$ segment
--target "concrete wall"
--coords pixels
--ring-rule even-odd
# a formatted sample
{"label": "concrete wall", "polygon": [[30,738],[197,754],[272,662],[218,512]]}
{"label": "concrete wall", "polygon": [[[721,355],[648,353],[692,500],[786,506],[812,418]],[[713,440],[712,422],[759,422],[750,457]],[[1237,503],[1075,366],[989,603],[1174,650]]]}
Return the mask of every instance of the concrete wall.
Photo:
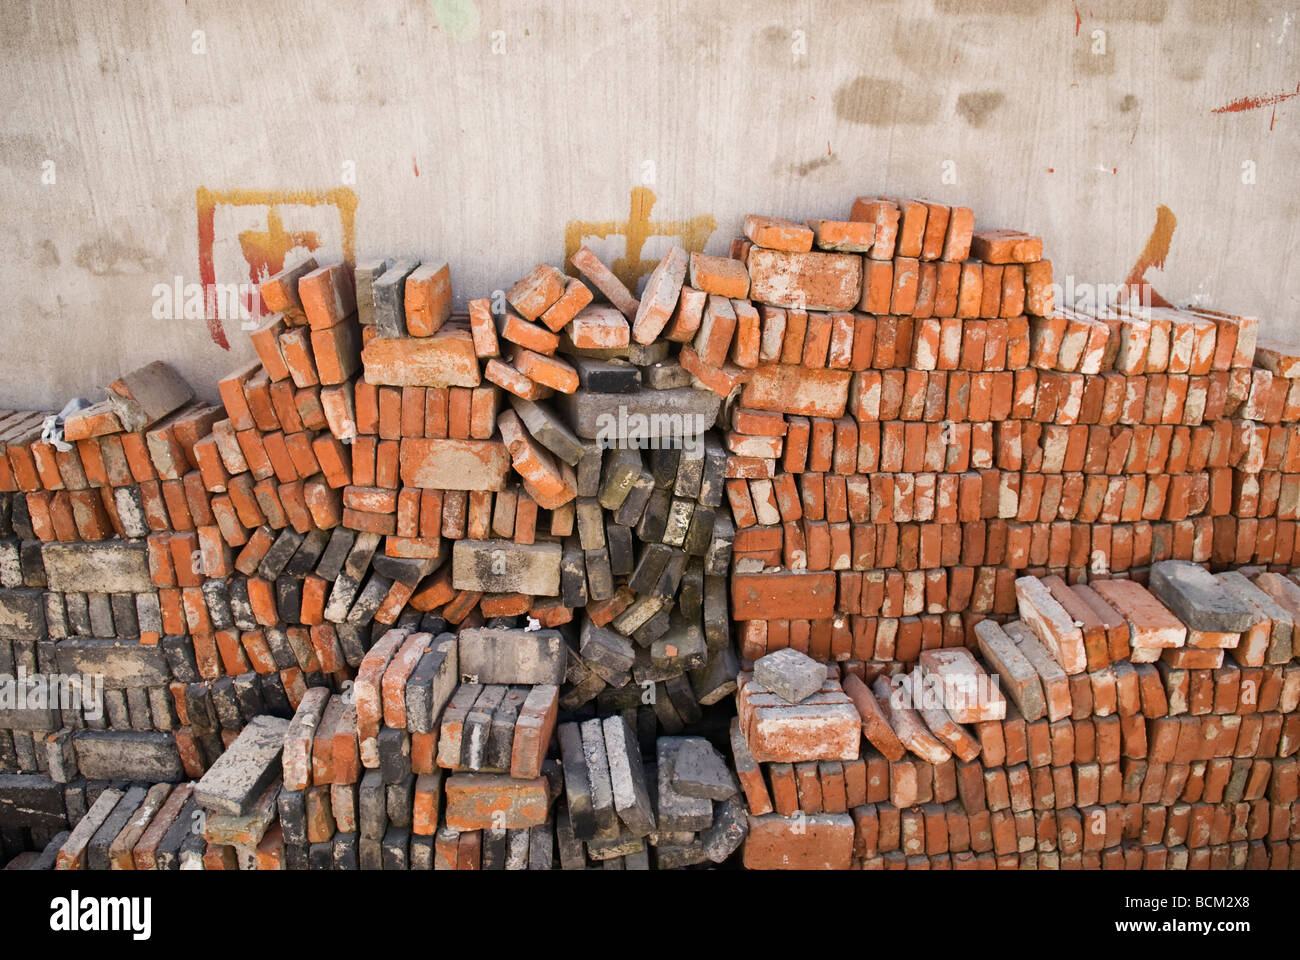
{"label": "concrete wall", "polygon": [[1300,137],[1300,17],[1295,3],[1192,0],[917,0],[913,2],[677,2],[408,0],[235,2],[231,0],[6,0],[0,8],[0,200],[7,228],[0,237],[4,348],[0,355],[0,405],[59,406],[72,394],[92,395],[120,372],[157,357],[173,363],[211,399],[215,379],[252,354],[237,322],[155,318],[155,284],[239,281],[308,245],[328,256],[406,253],[449,260],[459,301],[507,286],[540,259],[559,264],[568,239],[610,232],[592,246],[635,274],[680,234],[723,252],[747,211],[806,217],[843,216],[858,193],[926,195],[974,207],[978,224],[1041,232],[1058,273],[1083,282],[1121,282],[1148,248],[1146,279],[1166,298],[1259,314],[1270,332],[1297,334]]}

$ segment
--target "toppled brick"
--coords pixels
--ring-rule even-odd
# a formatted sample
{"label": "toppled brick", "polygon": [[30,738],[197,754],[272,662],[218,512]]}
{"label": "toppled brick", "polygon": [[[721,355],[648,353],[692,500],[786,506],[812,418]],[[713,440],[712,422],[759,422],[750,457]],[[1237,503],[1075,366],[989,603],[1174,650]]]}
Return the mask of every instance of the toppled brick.
{"label": "toppled brick", "polygon": [[688,268],[688,253],[679,246],[673,246],[661,259],[648,278],[633,322],[632,335],[638,343],[647,344],[655,341],[672,316]]}
{"label": "toppled brick", "polygon": [[613,716],[603,720],[602,725],[615,809],[626,828],[637,836],[645,836],[656,829],[656,820],[647,788],[645,772],[636,738],[623,716]]}
{"label": "toppled brick", "polygon": [[1152,564],[1149,575],[1148,589],[1160,600],[1189,628],[1196,631],[1238,633],[1248,630],[1254,619],[1249,609],[1235,595],[1224,589],[1214,576],[1198,564],[1177,560],[1167,560]]}
{"label": "toppled brick", "polygon": [[682,794],[677,791],[674,784],[676,777],[676,761],[689,738],[660,736],[656,742],[656,783],[655,798],[657,830],[661,832],[694,833],[708,828],[712,823],[712,803],[709,798]]}
{"label": "toppled brick", "polygon": [[1119,611],[1130,625],[1131,645],[1135,648],[1167,648],[1183,646],[1186,636],[1186,626],[1141,585],[1129,580],[1102,580],[1091,583],[1092,588]]}
{"label": "toppled brick", "polygon": [[456,589],[493,593],[516,592],[534,596],[557,596],[560,592],[560,569],[562,549],[559,543],[538,543],[526,545],[504,540],[457,540],[453,547],[452,560],[452,582]]}
{"label": "toppled brick", "polygon": [[749,253],[748,268],[752,299],[774,306],[807,310],[850,310],[857,306],[862,294],[862,260],[856,254],[817,252],[792,253],[756,248]]}
{"label": "toppled brick", "polygon": [[936,678],[942,691],[943,707],[957,723],[976,723],[1000,720],[1005,716],[1006,704],[994,681],[984,672],[969,650],[960,647],[951,649],[923,650],[918,661],[924,673]]}
{"label": "toppled brick", "polygon": [[1040,680],[1033,664],[997,624],[990,620],[982,620],[975,625],[975,632],[981,654],[1001,679],[1006,695],[1010,697],[1023,717],[1031,722],[1044,715],[1046,706]]}
{"label": "toppled brick", "polygon": [[863,681],[853,674],[849,674],[844,678],[843,685],[844,691],[851,699],[860,716],[863,734],[871,745],[892,762],[897,762],[903,758],[906,749],[890,725],[887,712],[876,699],[874,693]]}
{"label": "toppled brick", "polygon": [[[719,801],[723,801],[735,796],[739,789],[736,777],[728,767],[724,758],[707,740],[697,737],[683,737],[679,745],[671,767],[670,776],[673,789],[682,796]],[[667,829],[661,820],[660,829]]]}
{"label": "toppled brick", "polygon": [[362,356],[367,382],[378,385],[444,387],[454,386],[475,387],[481,383],[481,374],[472,336],[467,328],[447,324],[431,337],[375,338],[366,343],[362,351]]}
{"label": "toppled brick", "polygon": [[183,771],[175,740],[170,734],[159,732],[125,731],[87,731],[78,732],[73,738],[78,769],[88,779],[125,779],[150,783],[179,781],[182,777]]}
{"label": "toppled brick", "polygon": [[597,290],[618,310],[630,321],[634,319],[639,306],[637,298],[631,294],[620,280],[587,247],[583,246],[571,256],[570,261]]}
{"label": "toppled brick", "polygon": [[290,721],[268,716],[259,716],[247,725],[231,745],[204,774],[195,787],[196,801],[208,810],[234,815],[246,814],[265,789],[280,773],[281,755]]}
{"label": "toppled brick", "polygon": [[633,442],[658,436],[684,438],[700,436],[716,419],[722,398],[711,392],[686,388],[668,390],[643,390],[633,393],[609,394],[582,392],[557,398],[559,408],[575,434],[585,440]]}
{"label": "toppled brick", "polygon": [[820,690],[825,683],[826,675],[825,666],[793,648],[785,648],[765,655],[754,662],[753,671],[754,680],[790,703],[798,703]]}
{"label": "toppled brick", "polygon": [[113,541],[101,543],[45,543],[41,550],[49,589],[61,592],[94,593],[141,593],[153,591],[153,585],[149,574],[146,545],[138,542]]}
{"label": "toppled brick", "polygon": [[550,797],[547,781],[543,776],[527,780],[516,780],[505,774],[457,773],[444,780],[445,799],[444,812],[445,823],[449,828],[463,832],[490,829],[518,829],[541,825],[547,821]]}
{"label": "toppled brick", "polygon": [[504,444],[490,440],[423,438],[403,438],[400,449],[400,470],[403,484],[430,489],[453,490],[499,490],[504,488],[510,465],[510,455]]}
{"label": "toppled brick", "polygon": [[482,627],[463,630],[459,636],[459,670],[465,682],[483,684],[560,684],[564,678],[566,647],[562,635],[554,630],[530,631]]}
{"label": "toppled brick", "polygon": [[1067,674],[1077,674],[1087,670],[1087,657],[1083,642],[1083,636],[1079,626],[1039,580],[1033,577],[1020,577],[1014,582],[1021,618],[1035,633],[1060,664]]}
{"label": "toppled brick", "polygon": [[114,381],[108,386],[108,400],[124,429],[133,432],[144,430],[193,399],[193,390],[175,371],[161,361],[154,361]]}

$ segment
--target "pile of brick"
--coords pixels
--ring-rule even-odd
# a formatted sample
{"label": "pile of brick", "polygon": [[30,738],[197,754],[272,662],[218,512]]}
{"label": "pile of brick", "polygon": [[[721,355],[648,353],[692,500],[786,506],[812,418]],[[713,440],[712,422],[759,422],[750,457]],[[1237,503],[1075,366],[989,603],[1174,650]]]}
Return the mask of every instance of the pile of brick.
{"label": "pile of brick", "polygon": [[[948,672],[975,679],[987,670],[965,648],[987,650],[981,636],[1017,610],[1020,587],[1067,595],[1074,620],[1105,603],[1111,588],[1127,597],[1169,558],[1226,566],[1251,562],[1284,571],[1296,564],[1296,423],[1300,398],[1290,352],[1256,344],[1255,320],[1216,313],[1119,306],[1091,316],[1056,307],[1040,240],[1008,231],[975,231],[937,204],[858,200],[853,220],[868,221],[867,207],[884,211],[865,259],[860,314],[826,292],[857,266],[824,261],[826,227],[750,219],[732,254],[747,258],[759,311],[759,367],[732,371],[741,386],[731,418],[728,496],[737,525],[730,599],[743,660],[756,668],[789,648],[841,667],[789,700],[753,674],[742,673],[732,748],[753,817],[745,861],[749,866],[1036,866],[1096,866],[1145,865],[1119,842],[1138,839],[1144,801],[1161,800],[1185,818],[1187,804],[1240,804],[1213,836],[1215,863],[1293,865],[1296,733],[1293,692],[1300,674],[1282,649],[1268,665],[1253,653],[1242,659],[1249,690],[1270,689],[1263,707],[1248,693],[1241,710],[1267,733],[1205,756],[1186,746],[1164,792],[1166,758],[1147,762],[1145,724],[1190,711],[1178,698],[1116,708],[1114,674],[1152,687],[1237,689],[1242,674],[1203,638],[1160,659],[1135,644],[1130,655],[1124,618],[1107,608],[1117,648],[1044,652],[1035,642],[1033,665],[1062,681],[1052,713],[1004,718],[998,696],[961,714],[911,709],[892,694]],[[1175,852],[1173,865],[1209,863],[1209,836],[1148,828],[1141,843]],[[1184,788],[1191,763],[1256,770],[1250,790]],[[1289,632],[1294,615],[1274,611],[1253,629]],[[1235,733],[1237,700],[1224,693],[1217,713]],[[863,755],[851,728],[856,715],[871,746]],[[1025,643],[1028,629],[1014,621],[1006,631]],[[1202,695],[1193,716],[1211,712]]]}
{"label": "pile of brick", "polygon": [[1011,230],[975,230],[971,210],[925,201],[858,198],[844,222],[748,217],[727,258],[670,249],[636,297],[585,247],[572,257],[573,276],[543,263],[503,294],[454,313],[448,265],[395,260],[293,265],[262,285],[269,318],[250,335],[259,361],[219,380],[220,408],[203,403],[167,366],[152,363],[108,385],[106,398],[62,417],[20,412],[0,418],[0,672],[37,694],[41,674],[87,697],[0,699],[0,850],[24,868],[486,869],[863,866],[1295,866],[1299,674],[1289,636],[1300,609],[1295,522],[1300,503],[1300,355],[1257,340],[1253,317],[1122,304],[1087,313],[1058,307],[1041,239]]}

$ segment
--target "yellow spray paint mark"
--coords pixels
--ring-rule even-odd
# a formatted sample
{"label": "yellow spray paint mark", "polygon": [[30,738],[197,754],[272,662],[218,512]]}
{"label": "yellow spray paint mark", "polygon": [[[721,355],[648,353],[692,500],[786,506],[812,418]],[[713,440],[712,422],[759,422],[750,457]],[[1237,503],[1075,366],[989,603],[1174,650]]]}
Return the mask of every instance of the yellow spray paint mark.
{"label": "yellow spray paint mark", "polygon": [[636,292],[638,279],[652,271],[659,261],[642,259],[641,253],[647,240],[652,237],[676,237],[688,252],[701,252],[712,233],[717,229],[717,222],[712,215],[701,215],[682,221],[653,221],[650,217],[658,196],[647,187],[637,186],[630,191],[629,217],[622,221],[598,221],[570,220],[565,227],[565,268],[572,276],[577,273],[568,260],[582,246],[585,237],[607,238],[620,235],[626,237],[626,251],[624,256],[613,261],[609,267],[631,291]]}

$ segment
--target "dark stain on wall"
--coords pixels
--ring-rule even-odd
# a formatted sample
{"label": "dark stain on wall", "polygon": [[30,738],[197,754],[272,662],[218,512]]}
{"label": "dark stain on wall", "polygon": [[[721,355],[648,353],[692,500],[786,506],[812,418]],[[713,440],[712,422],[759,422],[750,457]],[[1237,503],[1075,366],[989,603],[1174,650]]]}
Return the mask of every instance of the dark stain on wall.
{"label": "dark stain on wall", "polygon": [[1075,76],[1105,76],[1113,74],[1116,69],[1116,60],[1114,54],[1114,32],[1107,31],[1104,53],[1093,53],[1093,40],[1088,37],[1075,49],[1072,58]]}
{"label": "dark stain on wall", "polygon": [[907,87],[895,80],[860,75],[836,90],[833,99],[836,115],[841,119],[853,123],[877,126],[925,124],[936,118],[940,107],[939,94]]}
{"label": "dark stain on wall", "polygon": [[935,11],[941,14],[962,16],[973,15],[1013,15],[1022,17],[1033,16],[1047,8],[1047,0],[934,0]]}
{"label": "dark stain on wall", "polygon": [[1000,91],[973,91],[960,94],[957,100],[956,107],[957,113],[973,127],[983,127],[992,115],[1005,101],[1005,95]]}
{"label": "dark stain on wall", "polygon": [[1205,55],[1205,40],[1197,35],[1182,34],[1166,37],[1161,44],[1161,62],[1165,64],[1173,78],[1182,82],[1194,82],[1200,80],[1204,73]]}
{"label": "dark stain on wall", "polygon": [[141,273],[153,269],[157,261],[153,254],[130,242],[109,234],[104,234],[80,245],[74,253],[74,264],[96,276],[114,276]]}
{"label": "dark stain on wall", "polygon": [[803,162],[792,164],[788,168],[790,172],[802,178],[818,171],[838,164],[838,158],[829,154],[821,154]]}

